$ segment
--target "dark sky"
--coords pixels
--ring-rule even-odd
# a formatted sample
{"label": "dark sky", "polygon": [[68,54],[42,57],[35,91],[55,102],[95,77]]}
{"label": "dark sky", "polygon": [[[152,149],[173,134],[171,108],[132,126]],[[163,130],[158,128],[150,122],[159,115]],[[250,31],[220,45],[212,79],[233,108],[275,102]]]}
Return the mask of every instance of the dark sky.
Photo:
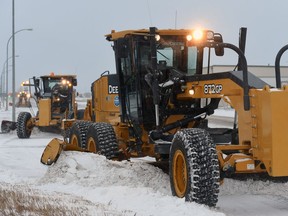
{"label": "dark sky", "polygon": [[[16,88],[23,81],[34,76],[46,75],[52,72],[59,74],[78,74],[78,92],[89,92],[91,83],[105,70],[110,70],[113,74],[115,70],[114,57],[110,42],[106,41],[104,35],[110,33],[112,29],[118,30],[147,28],[154,25],[158,28],[195,28],[199,27],[210,29],[223,35],[224,41],[238,45],[239,27],[248,27],[246,53],[248,64],[253,65],[274,65],[276,54],[281,47],[288,43],[288,15],[287,11],[288,2],[284,0],[271,1],[265,0],[243,0],[239,1],[227,0],[177,0],[124,0],[120,1],[82,0],[15,0],[15,31],[32,27],[34,31],[23,31],[16,34],[16,55],[20,55],[16,60]],[[12,33],[12,0],[0,0],[0,63],[2,67],[6,60],[6,48],[7,42]],[[212,64],[237,64],[237,55],[228,52],[223,58],[212,59]],[[287,66],[288,62],[285,54],[282,64]],[[11,56],[11,42],[9,48],[9,56]],[[11,85],[9,80],[9,90]]]}

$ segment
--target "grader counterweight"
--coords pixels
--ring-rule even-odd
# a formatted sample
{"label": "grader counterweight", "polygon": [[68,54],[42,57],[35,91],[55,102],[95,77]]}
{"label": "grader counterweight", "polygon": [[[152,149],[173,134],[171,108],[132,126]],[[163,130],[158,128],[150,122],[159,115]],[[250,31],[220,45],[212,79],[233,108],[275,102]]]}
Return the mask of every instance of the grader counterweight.
{"label": "grader counterweight", "polygon": [[[283,116],[287,116],[288,94],[287,88],[274,88],[247,71],[247,62],[242,50],[232,44],[224,43],[221,34],[208,30],[178,30],[149,28],[140,30],[113,31],[105,37],[112,43],[115,54],[116,74],[102,74],[100,78],[92,84],[92,99],[88,100],[83,121],[69,122],[63,122],[63,128],[71,126],[69,139],[60,142],[56,140],[51,141],[43,152],[41,162],[45,164],[51,164],[56,161],[62,150],[72,149],[97,153],[101,154],[110,159],[150,156],[155,158],[157,162],[169,164],[169,173],[172,194],[178,197],[185,197],[185,201],[192,201],[210,206],[215,206],[218,198],[220,179],[235,173],[253,173],[266,172],[272,176],[288,176],[287,158],[288,148],[286,144],[288,137],[284,127],[286,120]],[[213,48],[216,56],[224,56],[224,49],[230,49],[238,53],[240,71],[232,71],[210,74],[204,71],[205,60],[204,53],[212,54]],[[212,115],[219,105],[221,99],[227,102],[238,113],[238,126],[233,128],[211,128],[207,126],[207,116]],[[112,76],[116,83],[111,84]],[[108,91],[114,88],[114,92]]]}

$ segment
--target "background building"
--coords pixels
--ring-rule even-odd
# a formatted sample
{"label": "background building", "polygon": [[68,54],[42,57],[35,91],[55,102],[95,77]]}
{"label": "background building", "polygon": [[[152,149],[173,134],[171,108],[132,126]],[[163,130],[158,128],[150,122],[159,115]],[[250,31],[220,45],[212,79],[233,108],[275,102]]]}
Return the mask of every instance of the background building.
{"label": "background building", "polygon": [[[275,66],[266,65],[268,66],[260,65],[248,65],[248,71],[252,73],[256,76],[263,80],[265,82],[272,86],[276,86],[275,71]],[[231,71],[235,70],[235,65],[212,65],[214,66],[210,66],[209,74],[210,73],[215,73],[220,72]],[[284,66],[280,67],[282,85],[287,84],[288,84],[288,66]],[[207,66],[205,69],[207,73]]]}
{"label": "background building", "polygon": [[[275,87],[276,85],[275,70],[275,66],[266,65],[268,66],[260,65],[248,65],[248,71],[252,73],[271,86]],[[231,71],[235,70],[235,65],[213,65],[209,67],[209,74],[213,73]],[[282,85],[288,85],[288,66],[281,66],[280,69],[281,77],[281,81]],[[221,101],[219,107],[229,108],[229,105],[223,101]],[[203,70],[207,73],[208,68],[207,67]]]}

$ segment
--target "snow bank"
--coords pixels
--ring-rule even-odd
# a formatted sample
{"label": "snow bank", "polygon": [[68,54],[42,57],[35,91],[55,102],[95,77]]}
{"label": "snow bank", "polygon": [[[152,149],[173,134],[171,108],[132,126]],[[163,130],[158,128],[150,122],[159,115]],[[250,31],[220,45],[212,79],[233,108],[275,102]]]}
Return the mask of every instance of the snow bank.
{"label": "snow bank", "polygon": [[35,189],[27,184],[12,184],[1,182],[0,187],[0,203],[1,215],[8,215],[21,216],[25,215],[34,216],[45,215],[62,216],[67,215],[67,216],[90,215],[108,215],[129,216],[135,215],[135,212],[127,211],[120,212],[115,210],[111,211],[111,207],[107,208],[107,206],[100,204],[96,204],[79,196],[73,196],[73,197],[68,194],[52,192],[48,193],[44,193],[40,190]]}
{"label": "snow bank", "polygon": [[68,192],[77,195],[83,194],[94,202],[100,202],[108,205],[112,205],[121,210],[128,209],[137,212],[137,215],[153,215],[162,216],[196,215],[224,215],[205,206],[194,203],[188,203],[181,199],[172,196],[170,189],[169,176],[160,169],[143,161],[137,161],[133,162],[125,161],[120,162],[116,161],[111,161],[102,156],[89,153],[73,152],[64,152],[60,157],[56,164],[52,165],[44,176],[38,182],[41,187],[46,189],[53,188],[62,192]]}
{"label": "snow bank", "polygon": [[135,162],[123,161],[121,162],[108,160],[103,156],[91,153],[71,152],[64,152],[59,159],[47,172],[39,182],[50,183],[60,182],[66,184],[74,182],[85,187],[103,187],[118,186],[141,187],[148,187],[156,191],[158,191],[166,195],[170,194],[169,176],[160,169],[145,162]]}

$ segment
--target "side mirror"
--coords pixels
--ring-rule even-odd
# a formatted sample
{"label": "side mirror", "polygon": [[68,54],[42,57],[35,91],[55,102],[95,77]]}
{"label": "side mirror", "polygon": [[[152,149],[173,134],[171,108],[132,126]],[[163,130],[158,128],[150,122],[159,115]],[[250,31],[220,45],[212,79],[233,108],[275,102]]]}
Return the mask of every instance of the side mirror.
{"label": "side mirror", "polygon": [[124,38],[121,38],[116,41],[115,40],[116,53],[116,57],[121,58],[127,58],[128,56],[128,39]]}
{"label": "side mirror", "polygon": [[40,79],[35,79],[34,82],[35,82],[35,86],[38,87],[40,86]]}
{"label": "side mirror", "polygon": [[77,79],[72,79],[72,84],[73,86],[77,86]]}
{"label": "side mirror", "polygon": [[[224,47],[217,47],[216,46],[215,51],[216,56],[223,56],[224,54]],[[214,41],[219,43],[223,43],[223,39],[221,34],[215,33],[214,36]]]}

